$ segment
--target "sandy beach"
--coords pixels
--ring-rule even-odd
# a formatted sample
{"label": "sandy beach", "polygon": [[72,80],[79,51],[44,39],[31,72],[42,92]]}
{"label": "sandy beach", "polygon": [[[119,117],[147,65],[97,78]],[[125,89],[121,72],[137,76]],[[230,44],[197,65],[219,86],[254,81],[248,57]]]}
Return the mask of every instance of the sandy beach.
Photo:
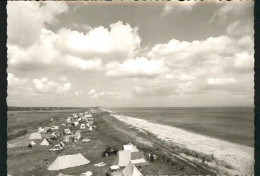
{"label": "sandy beach", "polygon": [[210,155],[213,154],[216,159],[222,161],[226,162],[234,168],[233,170],[229,169],[229,173],[232,175],[237,174],[241,175],[250,174],[254,174],[254,149],[251,147],[241,145],[222,140],[202,135],[186,131],[179,128],[158,124],[148,122],[148,121],[128,116],[120,115],[112,113],[111,115],[119,120],[131,125],[142,130],[148,131],[152,133],[161,139],[170,141],[175,144],[188,149],[203,153]]}

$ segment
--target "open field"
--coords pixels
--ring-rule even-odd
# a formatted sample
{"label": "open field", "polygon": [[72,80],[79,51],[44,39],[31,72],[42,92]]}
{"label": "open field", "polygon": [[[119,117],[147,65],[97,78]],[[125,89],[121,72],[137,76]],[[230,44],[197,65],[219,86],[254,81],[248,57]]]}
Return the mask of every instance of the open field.
{"label": "open field", "polygon": [[[101,154],[108,146],[115,146],[122,150],[122,145],[131,142],[137,146],[141,150],[145,152],[145,157],[149,153],[156,153],[159,159],[152,162],[147,158],[147,160],[151,163],[143,168],[143,175],[151,174],[155,175],[156,174],[178,174],[182,175],[187,174],[207,174],[204,170],[195,169],[188,164],[179,160],[176,158],[171,156],[157,144],[157,146],[148,138],[152,137],[123,123],[112,117],[107,113],[100,113],[94,117],[94,123],[98,128],[94,131],[90,131],[82,132],[82,138],[87,137],[91,139],[91,142],[85,143],[76,143],[72,142],[67,145],[64,150],[57,152],[48,152],[49,147],[38,145],[42,141],[33,140],[38,144],[31,149],[26,147],[31,140],[28,139],[31,132],[35,132],[39,126],[47,126],[60,125],[60,132],[62,129],[61,124],[66,122],[66,117],[73,112],[84,112],[88,110],[88,108],[83,108],[81,109],[71,110],[60,112],[50,112],[46,111],[42,112],[15,112],[10,119],[9,124],[11,123],[12,128],[9,128],[10,132],[15,129],[15,123],[22,130],[26,129],[28,133],[24,135],[15,138],[8,141],[8,173],[11,175],[56,175],[59,173],[77,175],[87,171],[92,171],[94,176],[100,176],[105,174],[109,167],[115,160],[116,156],[102,157]],[[48,171],[47,168],[55,159],[58,156],[69,154],[76,154],[81,152],[83,156],[90,160],[89,164],[83,166],[57,171]],[[92,165],[103,161],[108,164],[103,167],[95,167]],[[54,118],[54,122],[50,122],[50,118]],[[74,132],[79,129],[76,128],[72,131]],[[27,125],[28,123],[32,123],[34,125]]]}

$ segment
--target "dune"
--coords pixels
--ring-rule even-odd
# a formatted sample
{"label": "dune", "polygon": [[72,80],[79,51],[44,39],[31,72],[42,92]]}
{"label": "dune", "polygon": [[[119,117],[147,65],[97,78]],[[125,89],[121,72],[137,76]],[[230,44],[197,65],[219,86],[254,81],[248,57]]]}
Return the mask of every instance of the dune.
{"label": "dune", "polygon": [[210,155],[213,154],[216,159],[223,161],[227,163],[233,167],[233,170],[228,170],[231,175],[237,174],[242,175],[254,175],[254,149],[251,147],[245,146],[214,138],[194,133],[178,128],[165,125],[157,124],[148,122],[148,121],[128,116],[121,115],[115,114],[110,114],[119,120],[131,125],[142,130],[148,131],[155,135],[160,139],[167,140],[182,147],[192,150]]}

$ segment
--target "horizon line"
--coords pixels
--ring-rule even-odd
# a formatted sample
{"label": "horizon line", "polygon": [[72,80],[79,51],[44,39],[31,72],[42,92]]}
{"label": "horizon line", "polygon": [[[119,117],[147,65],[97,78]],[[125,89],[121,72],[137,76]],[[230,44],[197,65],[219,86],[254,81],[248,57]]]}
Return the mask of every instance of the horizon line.
{"label": "horizon line", "polygon": [[8,106],[8,108],[10,107],[27,108],[94,108],[98,107],[113,108],[173,108],[177,107],[176,108],[195,107],[256,107],[253,105],[235,105],[221,106],[215,105],[217,106]]}

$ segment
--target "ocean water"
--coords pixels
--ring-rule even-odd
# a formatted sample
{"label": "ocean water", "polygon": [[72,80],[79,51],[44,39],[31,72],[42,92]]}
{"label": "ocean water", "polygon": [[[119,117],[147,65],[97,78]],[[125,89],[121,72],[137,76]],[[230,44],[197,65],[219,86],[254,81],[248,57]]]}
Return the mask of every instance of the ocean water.
{"label": "ocean water", "polygon": [[113,111],[118,113],[146,120],[150,122],[172,126],[184,129],[189,131],[208,136],[244,145],[254,147],[254,107],[179,107],[156,107],[134,108],[130,108],[108,108]]}

